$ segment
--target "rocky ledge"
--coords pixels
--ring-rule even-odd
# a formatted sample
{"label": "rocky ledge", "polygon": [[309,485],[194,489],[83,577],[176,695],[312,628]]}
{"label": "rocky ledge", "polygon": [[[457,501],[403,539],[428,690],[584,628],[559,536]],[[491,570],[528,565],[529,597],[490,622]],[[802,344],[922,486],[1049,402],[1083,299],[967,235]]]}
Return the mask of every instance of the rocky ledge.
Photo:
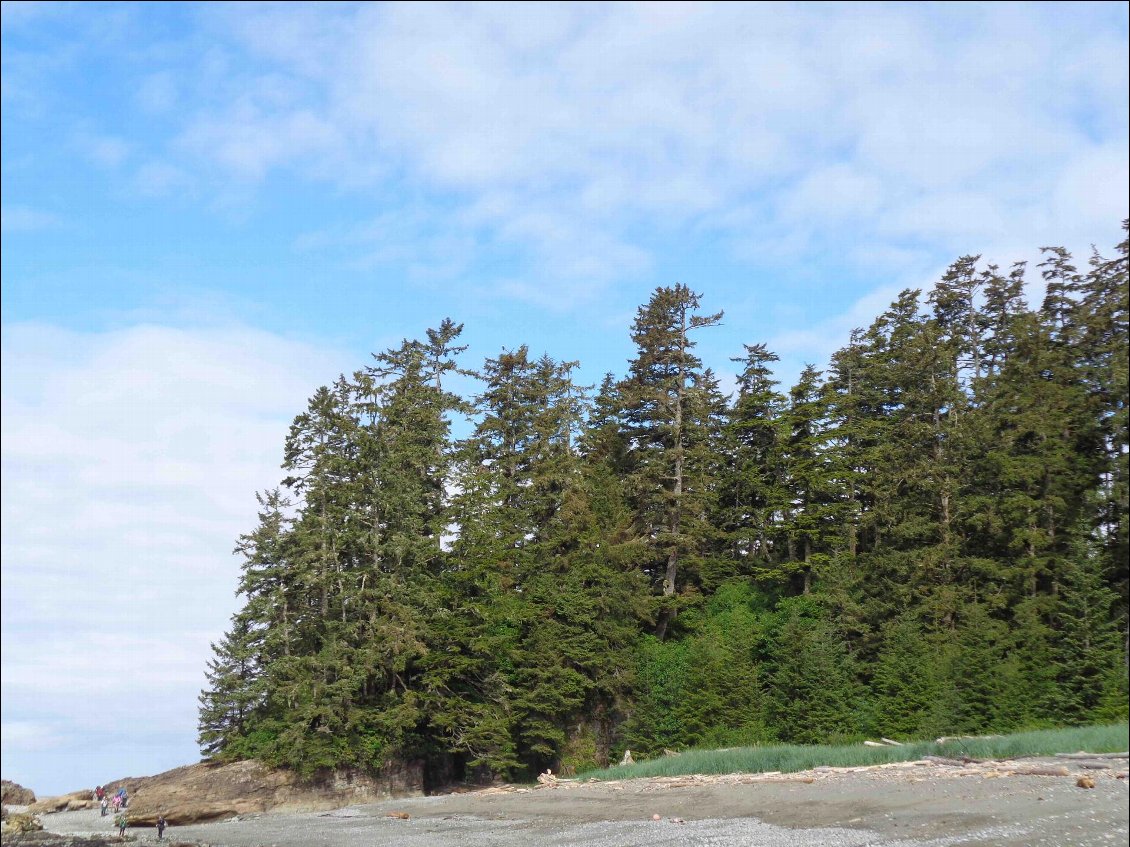
{"label": "rocky ledge", "polygon": [[35,802],[29,807],[29,811],[34,814],[40,814],[65,811],[76,811],[97,807],[98,803],[93,798],[93,789],[84,789],[63,795],[42,798]]}
{"label": "rocky ledge", "polygon": [[[109,796],[124,786],[130,798],[128,811],[130,826],[153,826],[162,814],[170,825],[177,826],[274,811],[300,812],[321,811],[423,793],[422,768],[398,768],[378,777],[355,771],[339,771],[322,775],[314,780],[303,781],[292,771],[268,767],[257,761],[225,763],[206,761],[147,777],[121,779],[104,785]],[[71,809],[87,801],[79,799],[83,792],[66,796],[63,808]]]}
{"label": "rocky ledge", "polygon": [[0,780],[0,803],[4,806],[25,806],[36,802],[36,797],[33,791],[23,786],[9,780]]}

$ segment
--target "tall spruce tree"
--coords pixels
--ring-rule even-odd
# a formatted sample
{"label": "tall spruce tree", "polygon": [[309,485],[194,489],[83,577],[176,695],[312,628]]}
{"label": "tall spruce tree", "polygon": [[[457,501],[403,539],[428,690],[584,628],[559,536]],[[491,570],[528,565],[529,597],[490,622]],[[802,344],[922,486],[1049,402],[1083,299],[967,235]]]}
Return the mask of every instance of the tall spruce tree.
{"label": "tall spruce tree", "polygon": [[721,471],[717,523],[724,540],[724,554],[735,562],[735,573],[750,574],[762,582],[777,583],[787,580],[791,566],[781,543],[778,516],[788,507],[788,495],[785,483],[785,435],[781,425],[786,400],[776,389],[777,381],[772,377],[771,365],[779,359],[762,344],[745,346],[746,357],[731,360],[744,366],[738,377],[738,392],[725,424],[723,453],[729,465]]}
{"label": "tall spruce tree", "polygon": [[208,686],[199,696],[198,742],[203,753],[208,756],[236,759],[244,755],[254,755],[259,752],[244,742],[248,732],[248,723],[261,701],[261,668],[254,644],[253,625],[248,616],[236,614],[233,619],[231,627],[219,643],[212,643],[213,657],[209,660],[205,674]]}
{"label": "tall spruce tree", "polygon": [[[1091,258],[1089,271],[1082,281],[1078,321],[1081,326],[1080,348],[1085,385],[1100,423],[1104,456],[1100,487],[1095,500],[1094,518],[1103,553],[1102,569],[1107,573],[1107,582],[1118,596],[1116,615],[1121,622],[1124,654],[1130,659],[1130,494],[1130,411],[1128,407],[1130,379],[1130,246],[1126,234],[1130,229],[1130,221],[1123,220],[1124,239],[1117,245],[1115,257],[1107,260],[1096,252]],[[1124,680],[1130,666],[1123,665]]]}
{"label": "tall spruce tree", "polygon": [[714,406],[703,394],[711,389],[704,381],[701,361],[694,354],[693,332],[720,324],[723,314],[698,315],[701,296],[682,284],[656,289],[647,305],[640,307],[631,334],[638,351],[619,390],[624,427],[631,458],[629,476],[637,539],[653,556],[644,569],[661,593],[662,601],[657,606],[656,634],[662,639],[678,607],[675,601],[682,581],[681,560],[700,551],[697,536],[708,486],[700,479],[710,459],[707,438],[695,438],[692,450],[692,433],[705,423],[693,413]]}
{"label": "tall spruce tree", "polygon": [[828,430],[827,407],[821,387],[820,372],[809,364],[802,372],[795,386],[790,390],[787,408],[783,413],[786,504],[783,509],[783,523],[788,545],[788,560],[781,570],[791,578],[793,593],[807,594],[811,591],[814,568],[828,561],[841,526],[845,503],[840,476],[835,465],[835,457],[828,449]]}

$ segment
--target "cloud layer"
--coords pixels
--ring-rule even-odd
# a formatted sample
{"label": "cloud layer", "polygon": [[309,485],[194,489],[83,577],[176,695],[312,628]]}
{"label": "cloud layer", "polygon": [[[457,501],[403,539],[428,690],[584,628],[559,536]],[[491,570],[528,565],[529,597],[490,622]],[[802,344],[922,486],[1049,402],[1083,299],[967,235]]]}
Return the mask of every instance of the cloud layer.
{"label": "cloud layer", "polygon": [[535,255],[539,266],[566,280],[612,280],[649,269],[666,234],[703,232],[722,239],[740,256],[793,259],[849,235],[856,246],[844,259],[862,266],[927,260],[930,252],[1030,245],[1034,236],[1070,241],[1109,229],[1126,210],[1126,11],[1112,6],[988,6],[623,4],[611,6],[413,5],[351,7],[332,16],[309,8],[264,7],[223,16],[227,30],[254,59],[253,71],[229,81],[231,96],[189,119],[176,142],[184,150],[235,178],[255,182],[283,167],[345,186],[410,179],[430,202],[450,203],[444,228]]}
{"label": "cloud layer", "polygon": [[235,605],[233,546],[238,535],[254,526],[254,491],[278,484],[281,443],[288,424],[313,387],[334,377],[338,360],[334,353],[245,327],[191,330],[150,325],[97,334],[75,333],[44,325],[7,325],[3,339],[3,740],[6,778],[25,779],[38,791],[65,791],[121,775],[122,761],[144,762],[152,772],[193,760],[197,754],[191,731],[210,641],[222,632]]}
{"label": "cloud layer", "polygon": [[74,16],[72,42],[50,62],[34,51],[7,51],[5,105],[18,108],[53,75],[91,50],[118,69],[125,111],[101,109],[74,136],[90,159],[128,173],[139,192],[209,198],[221,209],[240,205],[278,179],[334,187],[371,213],[333,218],[300,239],[362,266],[408,264],[415,278],[452,280],[495,266],[499,294],[551,304],[567,292],[582,303],[611,285],[652,275],[678,244],[709,245],[750,266],[784,267],[815,259],[884,275],[917,274],[965,251],[1003,253],[1049,241],[1083,247],[1098,233],[1113,232],[1127,209],[1127,12],[1125,4],[513,4],[248,4],[184,7],[173,24],[140,7],[122,7],[113,15]]}

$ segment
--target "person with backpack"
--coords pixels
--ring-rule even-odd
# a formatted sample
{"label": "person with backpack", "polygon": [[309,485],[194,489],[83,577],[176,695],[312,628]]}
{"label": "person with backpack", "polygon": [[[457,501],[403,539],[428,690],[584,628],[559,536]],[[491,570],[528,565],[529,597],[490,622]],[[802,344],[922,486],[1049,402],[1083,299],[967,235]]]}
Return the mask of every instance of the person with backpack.
{"label": "person with backpack", "polygon": [[167,823],[163,815],[159,815],[157,819],[156,826],[158,834],[158,840],[163,840],[163,834],[167,825]]}

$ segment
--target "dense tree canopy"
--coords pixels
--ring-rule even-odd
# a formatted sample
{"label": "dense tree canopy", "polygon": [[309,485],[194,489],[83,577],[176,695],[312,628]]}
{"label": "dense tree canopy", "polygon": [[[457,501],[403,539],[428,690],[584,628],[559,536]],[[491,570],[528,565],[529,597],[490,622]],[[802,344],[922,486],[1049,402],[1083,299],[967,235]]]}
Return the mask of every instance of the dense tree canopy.
{"label": "dense tree canopy", "polygon": [[[393,761],[422,761],[438,778],[477,779],[604,764],[626,747],[646,754],[683,746],[988,731],[1126,717],[1128,605],[1127,241],[1109,258],[1096,254],[1082,271],[1062,248],[1046,248],[1040,268],[1047,293],[1039,309],[1026,305],[1024,265],[1005,272],[973,255],[958,259],[927,295],[908,290],[834,355],[824,371],[810,365],[787,390],[775,382],[773,352],[751,338],[729,399],[694,352],[696,338],[723,317],[700,313],[701,295],[682,285],[657,289],[630,329],[636,352],[622,378],[609,374],[597,389],[574,382],[577,363],[532,357],[527,346],[502,351],[473,372],[461,361],[460,326],[447,319],[423,338],[376,355],[373,364],[316,391],[285,439],[282,487],[260,495],[259,524],[239,540],[244,605],[215,649],[200,710],[200,741],[205,753],[226,758],[256,757],[303,771],[346,766],[376,770]],[[479,394],[464,398],[449,391],[451,373],[478,378]],[[466,438],[452,438],[452,423],[467,419]]]}

